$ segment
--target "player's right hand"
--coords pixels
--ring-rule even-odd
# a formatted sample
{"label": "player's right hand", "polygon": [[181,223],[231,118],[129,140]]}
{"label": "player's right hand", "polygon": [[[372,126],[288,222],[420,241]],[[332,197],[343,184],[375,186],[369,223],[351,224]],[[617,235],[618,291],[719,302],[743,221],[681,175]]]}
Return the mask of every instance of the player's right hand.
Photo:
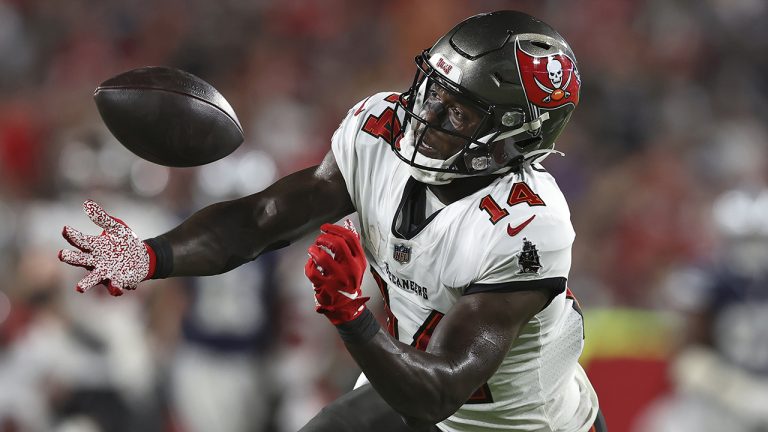
{"label": "player's right hand", "polygon": [[362,314],[365,308],[365,303],[370,298],[362,296],[361,285],[364,273],[367,266],[364,252],[359,240],[359,236],[350,221],[345,221],[345,227],[325,223],[321,227],[321,234],[308,250],[309,258],[305,266],[305,274],[312,282],[315,293],[316,311],[324,315],[336,326],[353,320]]}
{"label": "player's right hand", "polygon": [[91,272],[76,285],[76,290],[82,293],[98,284],[104,283],[112,296],[121,296],[124,289],[135,289],[140,282],[151,277],[155,268],[155,252],[144,242],[122,221],[107,214],[101,206],[94,201],[86,200],[83,205],[85,212],[94,223],[104,229],[98,236],[84,234],[68,226],[64,227],[62,233],[65,239],[78,250],[60,250],[58,256],[61,261],[71,265],[85,268]]}

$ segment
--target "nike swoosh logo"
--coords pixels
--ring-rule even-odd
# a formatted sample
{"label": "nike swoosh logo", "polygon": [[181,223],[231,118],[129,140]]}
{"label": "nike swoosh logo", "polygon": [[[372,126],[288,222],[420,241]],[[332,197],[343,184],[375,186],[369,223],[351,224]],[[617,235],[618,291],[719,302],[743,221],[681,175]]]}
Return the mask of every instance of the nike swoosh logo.
{"label": "nike swoosh logo", "polygon": [[369,97],[367,98],[366,98],[358,109],[354,112],[354,116],[358,116],[363,110],[367,102],[370,97]]}
{"label": "nike swoosh logo", "polygon": [[519,233],[535,218],[535,214],[528,219],[519,225],[513,228],[512,226],[508,224],[507,231],[508,235],[512,237],[516,236]]}
{"label": "nike swoosh logo", "polygon": [[350,299],[353,300],[357,299],[359,297],[360,293],[356,291],[355,293],[349,293],[341,290],[337,290],[338,293],[341,294]]}

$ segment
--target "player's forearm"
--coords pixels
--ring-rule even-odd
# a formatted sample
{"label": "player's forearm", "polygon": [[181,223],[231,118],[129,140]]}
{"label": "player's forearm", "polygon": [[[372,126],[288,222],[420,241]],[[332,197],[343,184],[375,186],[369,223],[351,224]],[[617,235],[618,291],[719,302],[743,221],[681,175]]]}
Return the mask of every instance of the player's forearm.
{"label": "player's forearm", "polygon": [[170,276],[194,276],[220,274],[255,259],[263,252],[283,247],[314,230],[324,222],[337,220],[354,210],[341,180],[330,176],[322,177],[321,166],[305,169],[283,178],[262,192],[235,200],[213,204],[197,212],[177,227],[160,237],[167,242],[172,261]]}
{"label": "player's forearm", "polygon": [[431,353],[422,351],[398,341],[387,334],[382,328],[374,337],[363,343],[346,343],[346,347],[361,368],[372,385],[387,403],[413,425],[435,424],[453,414],[471,395],[478,386],[471,383],[482,380],[474,374],[470,360],[464,363],[454,362]]}
{"label": "player's forearm", "polygon": [[262,226],[255,215],[261,213],[263,206],[255,196],[246,199],[217,203],[200,210],[174,229],[160,237],[168,243],[171,253],[166,259],[172,259],[171,272],[168,276],[188,276],[211,275],[225,272],[254,259],[267,248],[288,244],[292,238],[279,231],[269,231],[266,226]]}

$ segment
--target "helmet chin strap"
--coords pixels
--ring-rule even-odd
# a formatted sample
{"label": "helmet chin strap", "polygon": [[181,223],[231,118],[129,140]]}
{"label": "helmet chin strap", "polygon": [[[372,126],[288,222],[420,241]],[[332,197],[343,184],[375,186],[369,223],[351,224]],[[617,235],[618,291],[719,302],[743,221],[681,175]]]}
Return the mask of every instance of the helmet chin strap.
{"label": "helmet chin strap", "polygon": [[[486,135],[478,139],[479,142],[486,144],[489,140],[493,139],[493,142],[502,140],[519,134],[523,132],[528,132],[538,130],[541,128],[543,123],[549,119],[549,112],[544,112],[537,118],[529,122],[524,123],[518,128],[504,132],[500,134],[496,135],[493,133]],[[478,145],[473,143],[470,147],[471,148]]]}
{"label": "helmet chin strap", "polygon": [[[491,133],[480,138],[477,141],[488,146],[488,141],[495,142],[500,141],[520,134],[524,132],[532,132],[541,129],[543,123],[549,119],[549,113],[545,112],[532,121],[521,124],[519,128],[500,133]],[[492,162],[490,155],[479,155],[468,160],[467,164],[477,171],[482,171],[490,167]],[[504,173],[510,170],[511,166],[504,166],[489,174],[497,174]],[[542,153],[538,150],[524,154],[524,162],[528,160],[528,155]],[[469,149],[477,149],[481,145],[477,143],[471,143]]]}
{"label": "helmet chin strap", "polygon": [[553,149],[541,149],[539,150],[535,150],[528,153],[525,156],[523,163],[529,165],[535,163],[539,163],[546,159],[549,155],[553,153],[557,154],[561,156],[565,156],[565,153],[561,151]]}
{"label": "helmet chin strap", "polygon": [[428,171],[412,166],[408,166],[410,175],[419,182],[431,185],[442,185],[450,183],[457,178],[471,177],[470,175],[455,173]]}
{"label": "helmet chin strap", "polygon": [[460,178],[466,178],[473,177],[472,175],[459,173],[447,172],[426,171],[413,166],[408,166],[410,175],[419,182],[431,185],[443,185],[451,183],[454,180]]}

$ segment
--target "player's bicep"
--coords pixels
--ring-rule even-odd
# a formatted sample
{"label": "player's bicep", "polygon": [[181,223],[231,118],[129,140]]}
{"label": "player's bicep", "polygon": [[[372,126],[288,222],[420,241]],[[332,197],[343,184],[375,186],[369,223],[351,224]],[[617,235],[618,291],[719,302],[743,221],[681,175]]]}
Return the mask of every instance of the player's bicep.
{"label": "player's bicep", "polygon": [[469,395],[489,379],[497,369],[525,324],[537,313],[544,308],[549,300],[546,294],[536,290],[511,292],[485,292],[462,296],[459,300],[440,322],[430,340],[426,351],[446,358],[455,364],[459,375],[454,385],[458,386],[455,390]]}
{"label": "player's bicep", "polygon": [[354,211],[354,207],[347,188],[344,178],[335,158],[333,151],[328,151],[320,165],[317,166],[314,172],[315,186],[319,193],[331,200],[331,203],[340,208],[344,208],[348,210],[346,214],[350,213]]}
{"label": "player's bicep", "polygon": [[342,217],[355,211],[354,206],[349,194],[345,180],[337,163],[333,151],[328,151],[320,165],[317,166],[313,174],[313,194],[317,194],[312,199],[313,205],[312,210],[322,223],[327,222],[334,222]]}
{"label": "player's bicep", "polygon": [[323,223],[336,221],[342,217],[355,211],[350,198],[343,178],[334,158],[333,153],[329,151],[320,165],[304,169],[284,177],[261,193],[254,195],[258,202],[257,206],[260,211],[257,224],[267,230],[271,227],[289,225],[300,231],[317,229]]}

